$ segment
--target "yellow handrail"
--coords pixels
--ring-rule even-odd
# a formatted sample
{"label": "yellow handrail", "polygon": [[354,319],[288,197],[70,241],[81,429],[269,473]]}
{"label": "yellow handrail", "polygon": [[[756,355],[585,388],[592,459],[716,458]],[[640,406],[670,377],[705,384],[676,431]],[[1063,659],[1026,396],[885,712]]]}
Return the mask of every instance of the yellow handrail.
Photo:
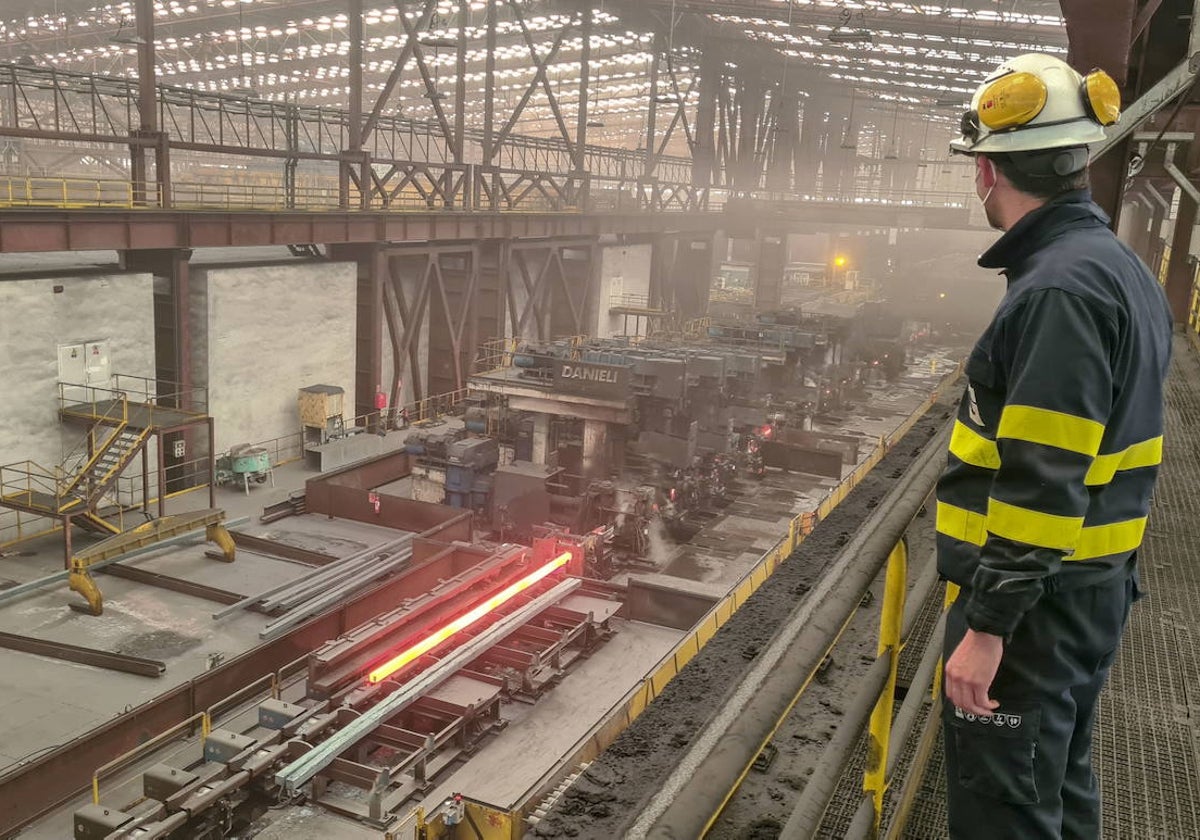
{"label": "yellow handrail", "polygon": [[867,765],[864,775],[863,789],[872,799],[874,814],[874,831],[878,832],[883,813],[884,797],[887,787],[886,771],[892,726],[894,701],[899,657],[903,644],[901,636],[906,596],[907,570],[907,547],[902,539],[892,550],[887,561],[877,657],[887,656],[889,660],[887,680],[870,718]]}

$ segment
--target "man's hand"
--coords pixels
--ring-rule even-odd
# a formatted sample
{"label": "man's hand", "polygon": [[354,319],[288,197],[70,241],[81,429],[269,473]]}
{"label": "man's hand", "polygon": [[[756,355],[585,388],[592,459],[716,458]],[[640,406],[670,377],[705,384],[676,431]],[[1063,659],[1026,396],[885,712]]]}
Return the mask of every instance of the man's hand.
{"label": "man's hand", "polygon": [[946,696],[952,704],[966,712],[984,716],[990,715],[1000,704],[989,697],[988,692],[999,666],[1003,653],[1003,638],[969,629],[946,664],[944,670]]}

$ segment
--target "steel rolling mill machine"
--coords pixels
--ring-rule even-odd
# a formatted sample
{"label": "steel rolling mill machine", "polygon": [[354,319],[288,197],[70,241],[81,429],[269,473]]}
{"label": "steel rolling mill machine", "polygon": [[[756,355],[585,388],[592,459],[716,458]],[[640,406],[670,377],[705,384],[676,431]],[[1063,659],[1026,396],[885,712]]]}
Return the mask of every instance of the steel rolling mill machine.
{"label": "steel rolling mill machine", "polygon": [[[129,839],[213,840],[238,835],[270,809],[303,802],[380,830],[380,837],[411,815],[415,803],[508,723],[501,713],[502,703],[533,703],[565,676],[572,664],[611,637],[610,619],[621,607],[615,587],[581,577],[584,561],[582,543],[550,536],[529,547],[506,544],[487,549],[459,544],[443,550],[472,555],[465,564],[439,568],[422,593],[322,644],[295,663],[303,674],[291,683],[269,674],[248,688],[272,686],[269,698],[250,703],[245,689],[214,705],[197,724],[202,738],[170,753],[157,738],[95,771],[92,802],[73,814],[76,840]],[[447,825],[462,817],[463,800],[451,800],[442,816]],[[111,783],[114,775],[141,766],[140,782]],[[447,577],[444,569],[466,566]]]}

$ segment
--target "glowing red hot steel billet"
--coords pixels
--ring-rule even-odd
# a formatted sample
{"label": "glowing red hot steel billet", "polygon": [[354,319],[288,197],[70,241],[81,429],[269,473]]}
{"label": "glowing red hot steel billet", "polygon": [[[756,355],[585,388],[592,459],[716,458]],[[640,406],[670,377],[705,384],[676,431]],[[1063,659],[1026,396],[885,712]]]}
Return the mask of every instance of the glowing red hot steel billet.
{"label": "glowing red hot steel billet", "polygon": [[518,594],[546,577],[569,562],[571,554],[567,552],[556,557],[551,561],[503,590],[370,672],[367,680],[373,684],[379,683],[395,672],[436,647],[455,634],[468,627]]}

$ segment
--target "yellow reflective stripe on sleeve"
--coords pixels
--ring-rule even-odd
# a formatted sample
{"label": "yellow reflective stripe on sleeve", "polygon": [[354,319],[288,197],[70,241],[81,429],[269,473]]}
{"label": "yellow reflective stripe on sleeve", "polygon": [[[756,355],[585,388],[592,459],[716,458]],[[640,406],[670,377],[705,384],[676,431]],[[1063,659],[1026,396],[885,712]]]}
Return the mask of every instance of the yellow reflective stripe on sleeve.
{"label": "yellow reflective stripe on sleeve", "polygon": [[1067,517],[1044,513],[1012,505],[990,498],[986,526],[989,532],[1003,538],[1035,546],[1067,551],[1075,549],[1085,517]]}
{"label": "yellow reflective stripe on sleeve", "polygon": [[1096,457],[1085,478],[1085,484],[1094,486],[1107,484],[1112,481],[1117,471],[1128,470],[1159,465],[1162,459],[1163,443],[1162,435],[1132,445],[1116,453],[1100,455]]}
{"label": "yellow reflective stripe on sleeve", "polygon": [[936,531],[949,537],[979,546],[986,542],[987,534],[987,516],[938,501],[937,506]]}
{"label": "yellow reflective stripe on sleeve", "polygon": [[1012,439],[1047,445],[1086,455],[1096,456],[1105,430],[1104,425],[1095,421],[1062,412],[1022,405],[1008,405],[1003,410],[997,432],[997,438]]}
{"label": "yellow reflective stripe on sleeve", "polygon": [[1074,561],[1085,560],[1133,551],[1141,544],[1147,522],[1146,517],[1103,525],[1085,527],[1081,530],[1074,553],[1065,559]]}
{"label": "yellow reflective stripe on sleeve", "polygon": [[973,466],[996,470],[1001,464],[999,453],[996,443],[983,436],[957,419],[954,424],[949,446],[949,451],[962,462]]}

